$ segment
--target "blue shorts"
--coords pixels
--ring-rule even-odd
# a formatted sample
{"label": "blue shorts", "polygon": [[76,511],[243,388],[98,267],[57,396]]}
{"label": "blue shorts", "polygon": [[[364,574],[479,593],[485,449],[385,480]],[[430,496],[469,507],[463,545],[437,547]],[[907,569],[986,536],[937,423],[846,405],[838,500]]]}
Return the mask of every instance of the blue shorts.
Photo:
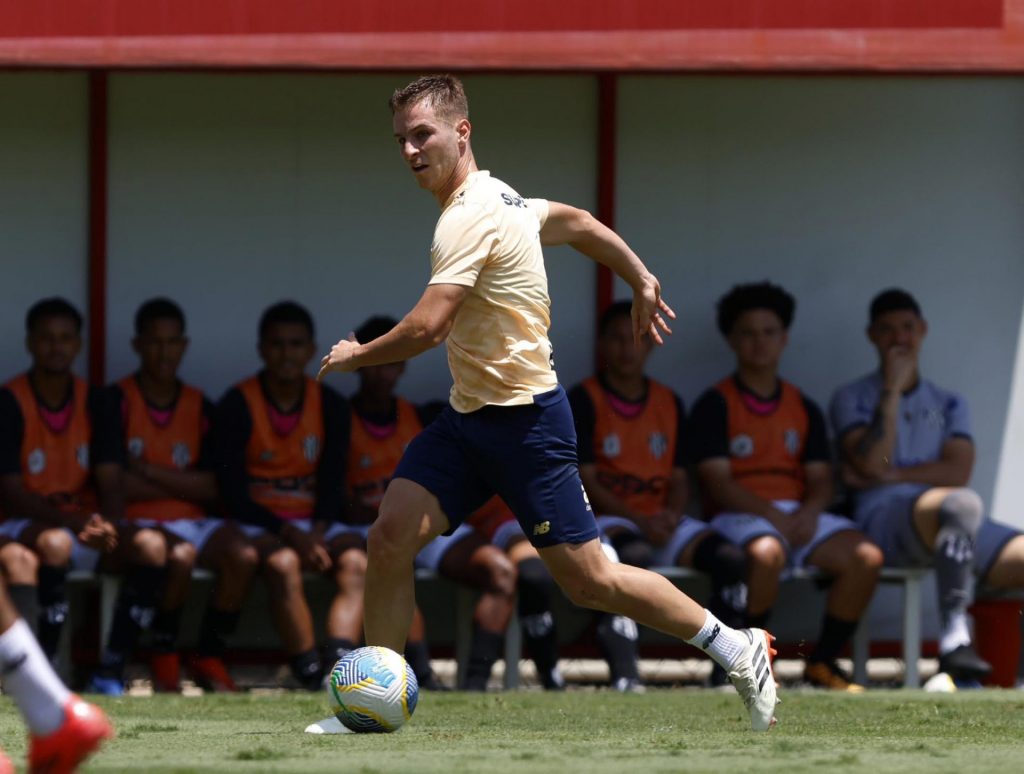
{"label": "blue shorts", "polygon": [[410,443],[393,476],[416,482],[436,496],[449,522],[448,535],[496,493],[502,497],[535,547],[542,548],[565,543],[578,544],[599,538],[598,528],[579,475],[574,421],[564,389],[560,386],[534,397],[534,404],[511,406],[488,406],[462,415],[449,406]]}

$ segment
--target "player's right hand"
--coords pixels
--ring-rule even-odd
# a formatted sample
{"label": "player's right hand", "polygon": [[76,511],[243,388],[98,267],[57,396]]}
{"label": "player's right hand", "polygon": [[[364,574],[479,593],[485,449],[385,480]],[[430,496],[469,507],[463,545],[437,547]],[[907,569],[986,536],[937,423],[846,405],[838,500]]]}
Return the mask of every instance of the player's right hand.
{"label": "player's right hand", "polygon": [[292,525],[287,525],[281,536],[288,542],[298,555],[303,565],[316,572],[326,572],[331,566],[331,560],[320,536],[306,532]]}
{"label": "player's right hand", "polygon": [[671,335],[672,331],[665,319],[676,319],[676,314],[661,297],[661,290],[659,281],[652,275],[648,275],[648,280],[639,288],[635,290],[631,313],[633,325],[635,345],[639,348],[641,339],[644,334],[650,335],[653,341],[658,344],[663,344],[662,332]]}
{"label": "player's right hand", "polygon": [[322,359],[320,369],[317,376],[318,381],[322,380],[324,376],[333,371],[344,372],[349,372],[357,370],[354,358],[355,350],[360,346],[351,332],[347,339],[342,339],[332,347],[331,351]]}
{"label": "player's right hand", "polygon": [[917,359],[913,350],[902,346],[892,346],[885,353],[883,367],[885,386],[889,389],[902,393],[911,387],[915,378],[917,366]]}

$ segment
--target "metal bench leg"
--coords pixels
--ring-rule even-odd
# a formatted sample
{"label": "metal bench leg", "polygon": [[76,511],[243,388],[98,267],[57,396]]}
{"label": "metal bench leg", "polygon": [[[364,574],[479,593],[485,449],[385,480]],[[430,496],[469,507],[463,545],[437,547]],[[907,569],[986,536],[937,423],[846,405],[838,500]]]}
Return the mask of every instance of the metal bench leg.
{"label": "metal bench leg", "polygon": [[101,654],[107,649],[116,604],[121,584],[121,576],[102,574],[100,578],[100,648]]}
{"label": "metal bench leg", "polygon": [[464,683],[469,660],[473,628],[473,615],[478,594],[472,589],[462,586],[456,586],[456,627],[455,651],[457,668],[456,673],[456,689],[460,688]]}
{"label": "metal bench leg", "polygon": [[863,614],[854,633],[851,645],[853,664],[853,681],[858,684],[866,686],[868,681],[868,674],[867,669],[870,647],[869,616],[871,610],[867,609]]}
{"label": "metal bench leg", "polygon": [[922,636],[921,623],[922,606],[921,597],[921,578],[907,578],[904,582],[903,656],[905,665],[904,688],[917,688],[920,684],[920,679],[918,663],[921,653],[921,640]]}
{"label": "metal bench leg", "polygon": [[521,631],[517,613],[513,609],[513,614],[509,621],[505,636],[505,649],[504,653],[505,667],[503,685],[506,690],[513,690],[519,687],[519,662],[522,650]]}

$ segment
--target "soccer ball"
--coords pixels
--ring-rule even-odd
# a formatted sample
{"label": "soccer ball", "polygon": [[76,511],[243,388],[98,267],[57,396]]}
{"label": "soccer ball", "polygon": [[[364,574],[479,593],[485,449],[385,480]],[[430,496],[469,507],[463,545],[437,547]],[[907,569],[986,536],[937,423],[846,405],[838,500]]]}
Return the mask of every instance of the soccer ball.
{"label": "soccer ball", "polygon": [[395,732],[413,715],[418,699],[418,684],[413,670],[401,655],[385,647],[369,646],[351,651],[337,662],[331,671],[328,689],[331,705],[338,720],[351,731],[365,733]]}

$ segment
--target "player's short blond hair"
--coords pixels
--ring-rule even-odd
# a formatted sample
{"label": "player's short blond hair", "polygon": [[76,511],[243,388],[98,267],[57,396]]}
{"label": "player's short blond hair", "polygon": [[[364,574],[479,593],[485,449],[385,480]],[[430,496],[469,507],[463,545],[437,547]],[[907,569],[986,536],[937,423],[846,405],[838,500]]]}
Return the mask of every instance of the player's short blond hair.
{"label": "player's short blond hair", "polygon": [[396,90],[388,101],[392,114],[423,101],[427,101],[438,117],[444,120],[453,122],[469,117],[468,102],[462,82],[455,76],[448,74],[422,76],[401,89]]}

